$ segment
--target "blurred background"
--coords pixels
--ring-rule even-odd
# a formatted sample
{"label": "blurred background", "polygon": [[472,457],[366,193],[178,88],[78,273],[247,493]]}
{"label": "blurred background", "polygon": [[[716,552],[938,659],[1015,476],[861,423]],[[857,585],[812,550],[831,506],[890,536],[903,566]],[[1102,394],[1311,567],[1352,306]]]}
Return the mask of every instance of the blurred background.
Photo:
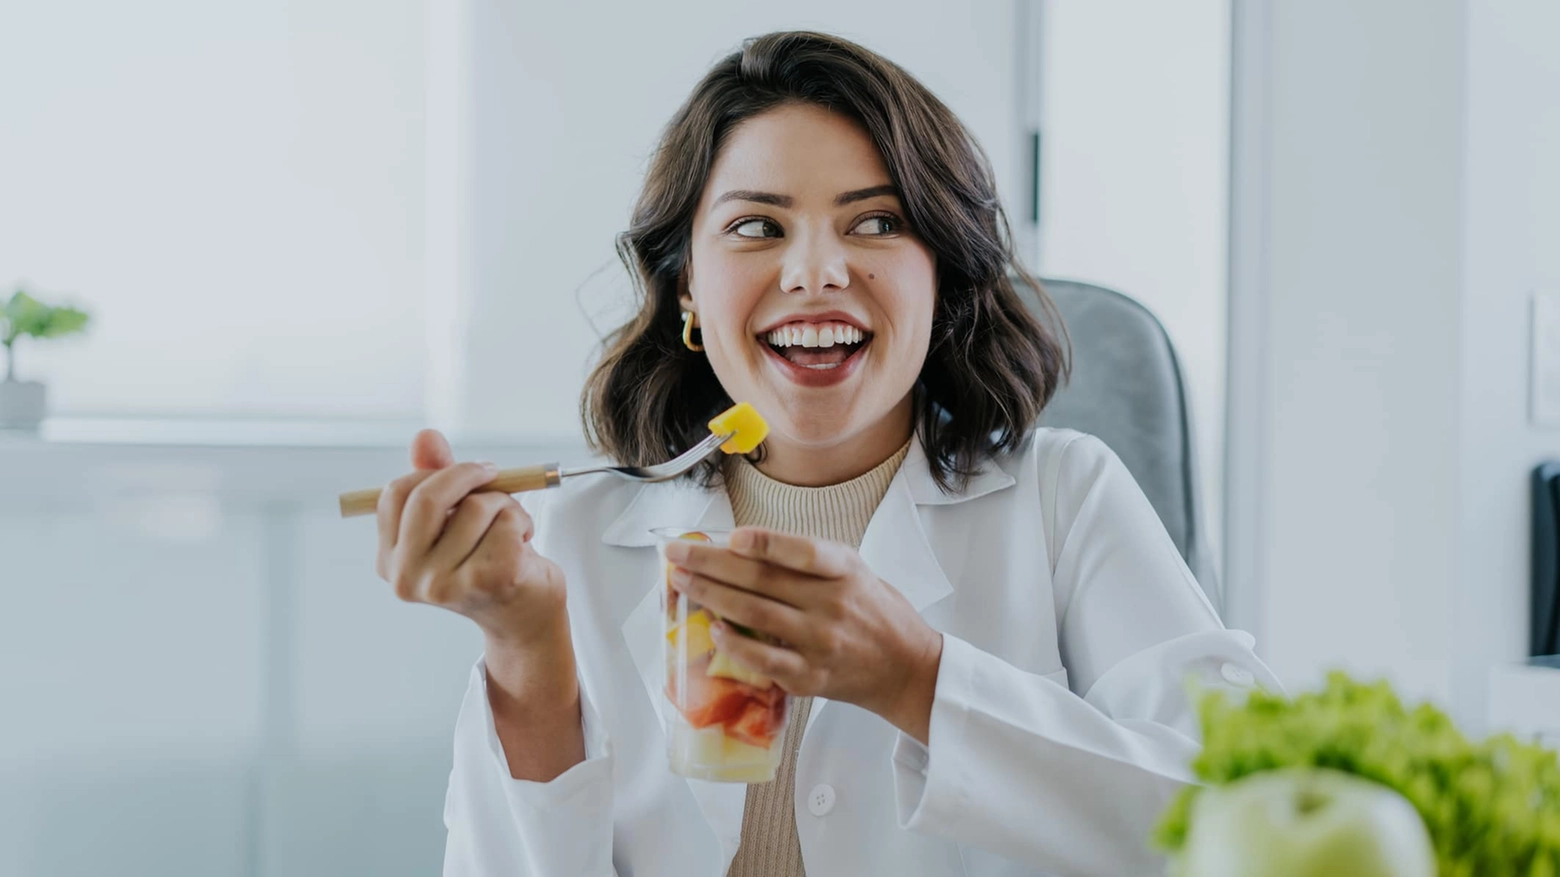
{"label": "blurred background", "polygon": [[373,523],[337,519],[334,495],[400,475],[417,428],[446,429],[459,456],[518,464],[583,456],[575,401],[600,337],[625,313],[630,286],[612,251],[659,130],[707,67],[754,33],[805,27],[849,36],[907,67],[965,119],[990,156],[1026,262],[1045,277],[1085,280],[1129,293],[1160,317],[1181,358],[1209,541],[1222,570],[1226,622],[1256,634],[1262,656],[1296,689],[1342,666],[1444,704],[1468,728],[1554,721],[1509,707],[1498,671],[1529,654],[1530,469],[1560,444],[1560,193],[1560,7],[1545,0],[1007,0],[982,4],[825,2],[528,3],[505,0],[58,1],[0,4],[0,303],[17,290],[91,313],[84,334],[16,342],[16,377],[48,387],[42,424],[0,432],[0,874],[411,875],[437,871],[452,721],[480,642],[467,621],[396,601],[373,572]]}

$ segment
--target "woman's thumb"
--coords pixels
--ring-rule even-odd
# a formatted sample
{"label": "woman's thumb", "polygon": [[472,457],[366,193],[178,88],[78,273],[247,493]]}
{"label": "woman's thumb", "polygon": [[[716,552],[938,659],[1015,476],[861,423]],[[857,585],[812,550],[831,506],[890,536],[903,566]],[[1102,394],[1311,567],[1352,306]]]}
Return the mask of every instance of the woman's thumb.
{"label": "woman's thumb", "polygon": [[418,432],[411,443],[411,459],[414,469],[423,470],[441,469],[453,465],[455,461],[448,442],[439,431],[431,429],[425,429]]}

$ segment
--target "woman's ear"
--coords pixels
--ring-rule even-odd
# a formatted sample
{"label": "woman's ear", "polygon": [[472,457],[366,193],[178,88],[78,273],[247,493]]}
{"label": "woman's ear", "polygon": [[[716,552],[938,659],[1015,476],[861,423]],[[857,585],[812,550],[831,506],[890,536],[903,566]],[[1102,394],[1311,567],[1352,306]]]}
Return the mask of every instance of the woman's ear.
{"label": "woman's ear", "polygon": [[678,298],[681,309],[685,311],[696,312],[693,306],[693,298],[691,294],[691,287],[689,266],[685,264],[679,273],[678,284],[680,291]]}

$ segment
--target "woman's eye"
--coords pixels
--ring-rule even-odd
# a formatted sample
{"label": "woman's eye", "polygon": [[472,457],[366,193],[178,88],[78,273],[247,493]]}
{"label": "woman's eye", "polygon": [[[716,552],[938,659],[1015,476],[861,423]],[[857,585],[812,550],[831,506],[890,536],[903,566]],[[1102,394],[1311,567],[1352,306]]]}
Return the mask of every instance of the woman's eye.
{"label": "woman's eye", "polygon": [[868,235],[885,235],[892,234],[899,230],[899,221],[893,217],[880,215],[866,218],[853,229],[853,233]]}
{"label": "woman's eye", "polygon": [[779,228],[771,221],[759,219],[744,220],[732,228],[732,232],[741,237],[756,238],[779,237]]}

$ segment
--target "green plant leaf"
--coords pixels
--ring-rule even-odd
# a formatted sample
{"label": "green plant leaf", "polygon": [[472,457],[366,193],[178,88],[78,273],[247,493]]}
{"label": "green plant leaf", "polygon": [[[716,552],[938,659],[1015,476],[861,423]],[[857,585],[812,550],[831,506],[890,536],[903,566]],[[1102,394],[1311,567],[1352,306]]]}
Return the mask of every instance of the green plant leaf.
{"label": "green plant leaf", "polygon": [[43,303],[22,290],[18,290],[0,309],[0,341],[9,345],[22,335],[40,338],[50,338],[59,337],[83,331],[91,319],[88,314],[76,308],[67,306],[55,307]]}
{"label": "green plant leaf", "polygon": [[46,314],[39,331],[34,333],[36,337],[45,338],[59,337],[83,331],[89,322],[89,315],[79,309],[68,307],[49,308]]}

